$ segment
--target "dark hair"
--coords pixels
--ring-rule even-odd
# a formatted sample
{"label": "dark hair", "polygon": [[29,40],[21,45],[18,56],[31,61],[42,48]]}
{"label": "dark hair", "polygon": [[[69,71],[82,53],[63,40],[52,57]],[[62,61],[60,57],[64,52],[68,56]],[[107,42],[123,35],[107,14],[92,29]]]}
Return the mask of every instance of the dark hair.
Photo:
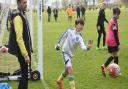
{"label": "dark hair", "polygon": [[68,5],[71,6],[71,4]]}
{"label": "dark hair", "polygon": [[17,4],[22,1],[23,0],[17,0]]}
{"label": "dark hair", "polygon": [[121,12],[119,8],[118,7],[114,7],[116,8],[113,8],[113,14],[118,14],[119,16]]}
{"label": "dark hair", "polygon": [[80,18],[80,19],[75,20],[75,25],[78,25],[80,23],[82,25],[84,25],[84,20]]}

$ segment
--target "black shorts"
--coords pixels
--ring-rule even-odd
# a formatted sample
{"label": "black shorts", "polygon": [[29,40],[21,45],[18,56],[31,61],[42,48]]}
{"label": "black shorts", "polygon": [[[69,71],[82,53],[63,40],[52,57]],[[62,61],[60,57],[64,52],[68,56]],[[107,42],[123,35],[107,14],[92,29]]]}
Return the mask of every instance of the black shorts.
{"label": "black shorts", "polygon": [[105,27],[104,26],[100,26],[100,30],[99,31],[97,26],[97,29],[98,33],[107,33],[105,31]]}
{"label": "black shorts", "polygon": [[119,50],[118,46],[108,46],[108,51],[109,53],[118,52]]}
{"label": "black shorts", "polygon": [[104,30],[98,30],[98,34],[105,33],[107,32]]}

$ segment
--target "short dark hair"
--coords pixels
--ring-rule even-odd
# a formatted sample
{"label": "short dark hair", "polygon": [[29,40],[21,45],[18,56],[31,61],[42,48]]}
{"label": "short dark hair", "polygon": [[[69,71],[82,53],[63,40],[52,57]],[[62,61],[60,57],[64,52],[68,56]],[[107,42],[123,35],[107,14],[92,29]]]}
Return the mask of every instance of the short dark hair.
{"label": "short dark hair", "polygon": [[80,19],[75,20],[75,25],[78,25],[80,23],[82,25],[84,25],[84,20],[80,18]]}
{"label": "short dark hair", "polygon": [[17,0],[17,4],[22,1],[23,0]]}
{"label": "short dark hair", "polygon": [[121,12],[119,8],[118,7],[114,7],[113,10],[113,14],[118,14],[119,16]]}

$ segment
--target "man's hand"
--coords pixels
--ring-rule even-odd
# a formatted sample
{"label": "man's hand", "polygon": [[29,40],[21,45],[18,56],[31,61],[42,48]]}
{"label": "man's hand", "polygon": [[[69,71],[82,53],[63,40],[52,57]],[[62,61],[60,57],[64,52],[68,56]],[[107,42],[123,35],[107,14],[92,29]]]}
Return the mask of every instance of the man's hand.
{"label": "man's hand", "polygon": [[24,57],[26,63],[29,64],[30,62],[30,57],[28,55]]}
{"label": "man's hand", "polygon": [[54,46],[56,47],[55,48],[57,51],[60,50],[60,45],[58,44]]}
{"label": "man's hand", "polygon": [[91,48],[93,44],[93,40],[89,40],[88,43],[87,48],[90,49]]}
{"label": "man's hand", "polygon": [[8,48],[4,46],[0,47],[0,52],[5,53],[9,52],[8,51]]}

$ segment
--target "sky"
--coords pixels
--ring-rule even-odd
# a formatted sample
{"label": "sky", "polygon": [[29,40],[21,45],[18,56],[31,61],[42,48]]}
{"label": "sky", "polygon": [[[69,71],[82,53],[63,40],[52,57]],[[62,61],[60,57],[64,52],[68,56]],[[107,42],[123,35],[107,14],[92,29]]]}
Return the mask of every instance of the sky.
{"label": "sky", "polygon": [[[63,0],[43,0],[46,7],[47,6],[53,6],[52,3],[58,1],[59,3],[59,8],[61,5],[61,1]],[[16,4],[16,0],[0,0],[0,3],[7,3]],[[117,0],[109,0],[111,4],[112,3]],[[93,4],[92,1],[94,0],[89,0],[91,1],[87,4]],[[69,1],[71,0],[66,0]]]}
{"label": "sky", "polygon": [[57,1],[58,2],[60,3],[59,7],[60,5],[61,7],[61,0],[44,0],[44,4],[47,6],[53,6],[52,3]]}
{"label": "sky", "polygon": [[[61,2],[61,0],[44,0],[45,5],[47,5],[51,6],[53,4],[51,3],[57,1]],[[109,3],[112,3],[117,0],[109,0]],[[90,1],[89,4],[93,4],[93,1],[92,3],[93,0],[88,0]],[[66,0],[69,1],[71,0]],[[96,1],[96,3],[97,3],[97,2]]]}
{"label": "sky", "polygon": [[16,2],[16,0],[0,0],[0,3],[8,3],[15,4]]}

